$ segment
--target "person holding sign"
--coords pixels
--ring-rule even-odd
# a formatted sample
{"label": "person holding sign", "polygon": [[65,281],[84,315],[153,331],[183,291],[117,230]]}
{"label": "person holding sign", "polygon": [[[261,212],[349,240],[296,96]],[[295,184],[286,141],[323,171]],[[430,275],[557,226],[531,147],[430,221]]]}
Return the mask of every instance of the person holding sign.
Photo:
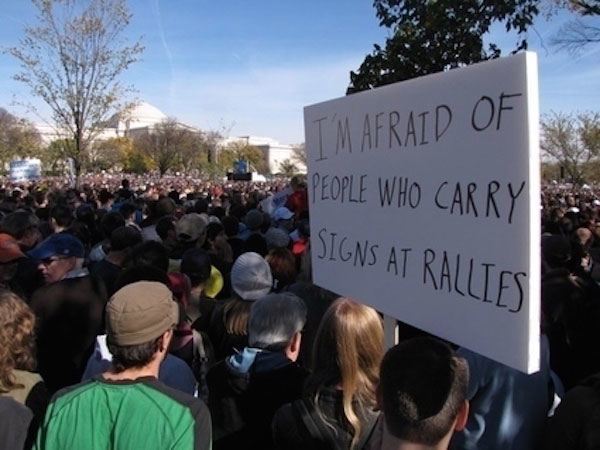
{"label": "person holding sign", "polygon": [[505,450],[535,449],[539,445],[546,417],[554,399],[554,382],[551,374],[549,344],[546,336],[542,334],[541,346],[540,371],[529,375],[461,347],[456,353],[467,361],[470,373],[467,396],[470,402],[469,416],[465,428],[454,436],[450,448],[456,450],[500,449]]}

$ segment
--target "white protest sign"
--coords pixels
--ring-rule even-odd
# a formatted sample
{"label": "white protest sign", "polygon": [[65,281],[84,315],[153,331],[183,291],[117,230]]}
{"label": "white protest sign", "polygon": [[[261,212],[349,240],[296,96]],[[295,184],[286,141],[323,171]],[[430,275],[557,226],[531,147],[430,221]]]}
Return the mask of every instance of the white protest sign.
{"label": "white protest sign", "polygon": [[14,160],[10,162],[9,167],[9,177],[11,181],[27,181],[36,180],[41,177],[41,161],[38,159],[27,159],[25,160]]}
{"label": "white protest sign", "polygon": [[539,370],[540,258],[540,206],[537,63],[536,55],[530,52],[404,82],[306,107],[304,113],[308,167],[313,277],[316,283],[340,294],[358,298],[382,312],[517,369],[530,373]]}

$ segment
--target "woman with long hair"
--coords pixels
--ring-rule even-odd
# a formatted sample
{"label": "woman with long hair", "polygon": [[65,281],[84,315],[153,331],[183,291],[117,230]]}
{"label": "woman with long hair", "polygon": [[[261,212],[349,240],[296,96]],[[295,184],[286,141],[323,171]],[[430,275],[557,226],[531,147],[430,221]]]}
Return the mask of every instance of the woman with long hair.
{"label": "woman with long hair", "polygon": [[32,311],[22,299],[10,291],[0,291],[0,396],[12,397],[16,401],[30,409],[33,414],[32,426],[30,428],[30,438],[34,437],[37,426],[43,418],[49,400],[49,396],[43,381],[39,374],[33,372],[36,368],[35,349],[35,317]]}
{"label": "woman with long hair", "polygon": [[272,290],[273,280],[269,265],[262,256],[253,252],[246,252],[237,258],[231,270],[231,284],[233,295],[231,299],[216,306],[212,315],[208,331],[209,337],[214,346],[216,360],[219,361],[232,354],[237,350],[241,351],[248,344],[248,321],[252,303],[268,294]]}
{"label": "woman with long hair", "polygon": [[331,305],[322,319],[314,344],[312,373],[307,380],[304,398],[281,408],[276,415],[273,424],[274,440],[278,449],[360,449],[365,445],[373,429],[378,413],[374,411],[376,404],[376,388],[379,376],[379,368],[384,352],[383,326],[378,313],[373,309],[347,298],[340,298]]}

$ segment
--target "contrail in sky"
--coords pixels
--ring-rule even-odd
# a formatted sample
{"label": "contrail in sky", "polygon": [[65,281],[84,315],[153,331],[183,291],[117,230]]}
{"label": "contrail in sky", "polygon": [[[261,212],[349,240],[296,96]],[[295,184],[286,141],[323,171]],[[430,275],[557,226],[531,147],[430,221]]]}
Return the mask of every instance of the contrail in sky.
{"label": "contrail in sky", "polygon": [[155,18],[160,38],[168,61],[170,72],[170,88],[169,90],[172,95],[173,89],[174,74],[173,65],[173,61],[172,54],[169,47],[165,36],[164,29],[162,23],[160,9],[159,0],[154,0],[153,7],[153,11]]}

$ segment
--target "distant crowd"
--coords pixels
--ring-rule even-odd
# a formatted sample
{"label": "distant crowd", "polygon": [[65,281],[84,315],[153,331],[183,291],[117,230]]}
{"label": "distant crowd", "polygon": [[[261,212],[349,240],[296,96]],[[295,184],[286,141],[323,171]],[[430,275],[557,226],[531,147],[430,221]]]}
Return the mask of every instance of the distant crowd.
{"label": "distant crowd", "polygon": [[301,176],[261,183],[204,181],[183,177],[84,175],[78,188],[71,188],[65,179],[49,178],[33,183],[3,183],[0,194],[0,449],[329,449],[410,450],[431,449],[600,449],[600,283],[600,190],[558,184],[545,186],[542,195],[542,326],[540,371],[529,376],[468,350],[455,347],[400,322],[400,344],[385,350],[382,318],[375,309],[315,286],[311,281],[310,209],[305,180]]}

